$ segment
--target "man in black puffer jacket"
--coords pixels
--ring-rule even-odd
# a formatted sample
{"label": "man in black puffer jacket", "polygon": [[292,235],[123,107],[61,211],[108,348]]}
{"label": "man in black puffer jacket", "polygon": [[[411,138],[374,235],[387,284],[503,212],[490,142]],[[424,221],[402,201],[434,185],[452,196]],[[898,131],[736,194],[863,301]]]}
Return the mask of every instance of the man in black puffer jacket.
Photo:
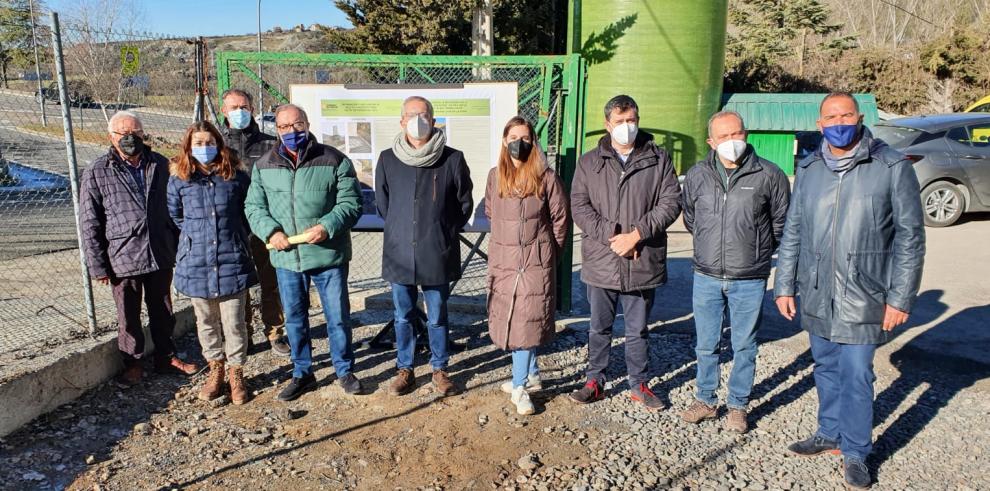
{"label": "man in black puffer jacket", "polygon": [[694,253],[693,309],[696,327],[697,372],[695,401],[681,416],[687,422],[696,423],[716,417],[721,333],[725,308],[730,308],[733,367],[728,383],[728,406],[727,429],[740,433],[747,431],[746,411],[755,373],[757,350],[756,335],[762,319],[762,304],[771,267],[771,258],[782,236],[790,195],[789,181],[784,173],[773,163],[760,158],[746,142],[746,132],[742,118],[738,113],[723,110],[710,118],[708,143],[712,150],[704,161],[699,162],[687,172],[682,191],[682,203],[685,227],[693,235]]}
{"label": "man in black puffer jacket", "polygon": [[[246,168],[249,175],[257,161],[275,146],[276,138],[261,131],[253,117],[254,110],[252,97],[248,92],[238,89],[229,89],[223,93],[221,110],[224,115],[226,124],[219,128],[228,147],[234,151]],[[279,296],[277,277],[271,264],[265,242],[252,234],[249,240],[250,250],[258,274],[261,291],[261,310],[264,332],[272,347],[272,351],[281,356],[290,356],[290,349],[284,337],[284,315]],[[250,339],[252,332],[252,303],[249,296],[246,303],[246,317]]]}

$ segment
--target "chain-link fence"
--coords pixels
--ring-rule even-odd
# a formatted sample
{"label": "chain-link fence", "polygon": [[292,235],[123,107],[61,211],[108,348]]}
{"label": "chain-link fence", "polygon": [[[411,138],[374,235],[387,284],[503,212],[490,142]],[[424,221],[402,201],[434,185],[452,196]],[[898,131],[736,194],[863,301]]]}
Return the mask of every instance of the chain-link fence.
{"label": "chain-link fence", "polygon": [[[214,54],[219,94],[231,87],[257,92],[263,102],[259,106],[270,112],[275,105],[287,102],[293,84],[337,84],[365,86],[459,84],[474,82],[516,82],[518,86],[518,113],[536,124],[540,139],[553,165],[566,176],[576,161],[577,108],[582,97],[583,66],[578,56],[499,57],[411,56],[233,52],[220,51]],[[385,287],[381,274],[382,236],[380,232],[357,232],[353,234],[354,256],[350,269],[351,291],[380,289]],[[485,253],[488,238],[482,233],[464,233],[461,245],[464,260],[463,275],[452,293],[458,296],[483,300],[487,290]],[[564,309],[569,306],[571,281],[568,273],[565,281],[560,281]],[[569,266],[571,258],[569,247],[562,262]],[[474,186],[485,186],[477,181]]]}
{"label": "chain-link fence", "polygon": [[[8,64],[0,93],[0,231],[3,235],[0,266],[0,355],[33,346],[50,346],[86,334],[94,327],[112,325],[115,311],[108,287],[94,286],[92,315],[87,300],[78,244],[63,111],[71,118],[77,169],[80,175],[90,162],[109,150],[107,122],[114,112],[125,109],[139,113],[154,148],[167,155],[175,153],[178,138],[192,119],[195,98],[193,57],[194,47],[187,40],[143,33],[116,32],[70,21],[61,22],[61,49],[68,101],[61,101],[56,67],[57,55],[50,21],[36,18],[34,35],[20,44],[26,56],[12,56],[17,63]],[[0,24],[6,33],[24,31],[25,24]],[[37,64],[33,53],[37,46]]]}

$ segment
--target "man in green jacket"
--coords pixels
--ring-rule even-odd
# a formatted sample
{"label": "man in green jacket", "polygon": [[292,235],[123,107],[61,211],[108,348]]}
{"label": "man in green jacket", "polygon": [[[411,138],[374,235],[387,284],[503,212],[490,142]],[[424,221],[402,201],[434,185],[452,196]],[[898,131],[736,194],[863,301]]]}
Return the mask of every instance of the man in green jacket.
{"label": "man in green jacket", "polygon": [[[276,108],[275,115],[279,143],[255,163],[245,208],[252,232],[271,246],[271,262],[275,269],[286,320],[285,325],[294,366],[293,378],[278,396],[280,400],[291,401],[315,387],[308,316],[310,282],[316,286],[327,322],[327,336],[338,382],[346,393],[355,394],[361,391],[361,383],[352,372],[353,365],[352,334],[349,322],[349,301],[347,285],[348,265],[351,258],[350,230],[357,222],[362,212],[362,199],[354,167],[348,157],[332,147],[319,144],[310,132],[307,114],[298,106],[286,104]],[[304,240],[297,245],[290,243],[290,237],[299,235]]]}

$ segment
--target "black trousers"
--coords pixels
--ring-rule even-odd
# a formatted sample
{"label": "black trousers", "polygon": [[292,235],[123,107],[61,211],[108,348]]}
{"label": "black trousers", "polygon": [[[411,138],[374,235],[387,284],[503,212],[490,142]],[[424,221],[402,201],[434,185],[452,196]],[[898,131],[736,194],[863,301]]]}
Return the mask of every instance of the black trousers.
{"label": "black trousers", "polygon": [[155,348],[156,357],[166,357],[175,354],[176,348],[172,337],[175,324],[171,295],[172,269],[168,268],[163,270],[136,276],[112,279],[112,290],[117,310],[118,328],[118,347],[125,360],[136,360],[141,358],[145,347],[145,338],[141,320],[141,307],[142,295],[148,314],[150,331]]}
{"label": "black trousers", "polygon": [[655,289],[627,292],[605,289],[587,285],[587,294],[591,309],[588,349],[589,353],[589,363],[587,371],[588,380],[596,380],[600,383],[604,382],[604,374],[609,362],[612,337],[612,329],[616,314],[616,306],[621,303],[624,316],[625,334],[625,358],[630,387],[648,382],[649,363],[647,320],[655,298]]}

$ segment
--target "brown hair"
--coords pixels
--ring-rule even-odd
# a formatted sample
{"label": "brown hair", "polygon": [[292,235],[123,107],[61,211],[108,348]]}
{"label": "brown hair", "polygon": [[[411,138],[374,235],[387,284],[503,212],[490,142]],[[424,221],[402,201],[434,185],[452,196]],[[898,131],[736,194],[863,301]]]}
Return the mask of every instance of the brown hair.
{"label": "brown hair", "polygon": [[511,196],[524,197],[534,195],[542,199],[543,195],[543,190],[541,185],[543,168],[543,157],[538,142],[536,133],[531,123],[521,116],[515,116],[508,121],[503,131],[503,139],[507,137],[510,130],[517,126],[526,126],[528,130],[533,147],[528,158],[523,164],[516,168],[511,159],[507,146],[502,147],[498,161],[498,195],[503,198]]}
{"label": "brown hair", "polygon": [[206,168],[191,156],[192,140],[193,134],[199,132],[207,132],[211,134],[216,142],[217,150],[217,155],[212,164],[216,166],[216,173],[226,180],[232,180],[237,170],[242,169],[240,161],[230,149],[226,146],[222,136],[215,126],[207,121],[198,121],[188,127],[182,140],[179,154],[171,160],[170,173],[185,181],[189,180],[192,175],[198,170],[206,172]]}

